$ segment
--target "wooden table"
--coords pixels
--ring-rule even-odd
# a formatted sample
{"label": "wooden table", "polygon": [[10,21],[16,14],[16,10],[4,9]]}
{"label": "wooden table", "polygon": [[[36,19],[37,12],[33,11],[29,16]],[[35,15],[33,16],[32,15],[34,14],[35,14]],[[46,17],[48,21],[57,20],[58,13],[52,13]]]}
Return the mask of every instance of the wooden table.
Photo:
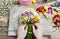
{"label": "wooden table", "polygon": [[[8,32],[8,25],[6,26],[1,26],[0,24],[0,39],[16,39],[16,36],[12,37],[14,36],[10,36],[10,37],[6,34],[8,34],[7,30]],[[50,36],[46,36],[49,37],[50,39]],[[9,22],[8,21],[8,23],[9,23]],[[45,36],[44,35],[44,37],[45,37]]]}

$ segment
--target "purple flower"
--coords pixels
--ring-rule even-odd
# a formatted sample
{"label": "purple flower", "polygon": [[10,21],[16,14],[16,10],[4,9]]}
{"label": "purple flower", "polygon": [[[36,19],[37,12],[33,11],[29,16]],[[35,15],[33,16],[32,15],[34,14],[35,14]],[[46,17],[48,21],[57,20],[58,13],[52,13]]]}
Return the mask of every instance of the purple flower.
{"label": "purple flower", "polygon": [[25,11],[25,14],[28,16],[30,16],[34,14],[31,12]]}

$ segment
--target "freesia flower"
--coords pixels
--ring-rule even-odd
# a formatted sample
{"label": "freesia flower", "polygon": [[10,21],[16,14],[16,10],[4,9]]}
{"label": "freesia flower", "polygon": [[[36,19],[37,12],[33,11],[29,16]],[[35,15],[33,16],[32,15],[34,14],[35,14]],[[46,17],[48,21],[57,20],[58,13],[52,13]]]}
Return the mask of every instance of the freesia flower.
{"label": "freesia flower", "polygon": [[60,13],[56,13],[58,14],[54,15],[52,19],[54,24],[56,25],[60,25]]}
{"label": "freesia flower", "polygon": [[36,16],[32,19],[32,23],[35,23],[39,21],[41,19],[37,16]]}
{"label": "freesia flower", "polygon": [[37,0],[32,0],[32,4],[37,4]]}
{"label": "freesia flower", "polygon": [[36,12],[36,9],[33,8],[29,8],[28,11],[32,12]]}
{"label": "freesia flower", "polygon": [[38,12],[42,12],[44,14],[45,11],[46,13],[46,8],[43,6],[41,6],[35,10]]}
{"label": "freesia flower", "polygon": [[45,6],[41,6],[36,9],[37,13],[42,13],[45,18],[48,19],[46,15],[48,8]]}
{"label": "freesia flower", "polygon": [[21,21],[20,22],[24,24],[27,24],[36,23],[40,20],[40,16],[36,11],[34,8],[29,8],[29,9],[25,11],[21,14],[20,19]]}
{"label": "freesia flower", "polygon": [[48,10],[48,14],[52,14],[53,10],[52,7],[49,7]]}
{"label": "freesia flower", "polygon": [[34,14],[31,12],[25,11],[25,14],[28,16],[30,16]]}

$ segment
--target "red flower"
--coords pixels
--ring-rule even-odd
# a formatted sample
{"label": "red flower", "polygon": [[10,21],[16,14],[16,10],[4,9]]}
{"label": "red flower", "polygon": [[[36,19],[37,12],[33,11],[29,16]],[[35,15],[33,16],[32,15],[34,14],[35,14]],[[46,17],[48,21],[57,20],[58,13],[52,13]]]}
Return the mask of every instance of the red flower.
{"label": "red flower", "polygon": [[55,16],[51,19],[53,20],[57,20],[55,21],[53,21],[55,25],[60,25],[60,15],[58,14],[54,15]]}
{"label": "red flower", "polygon": [[35,10],[38,12],[45,12],[46,10],[44,6],[41,6]]}

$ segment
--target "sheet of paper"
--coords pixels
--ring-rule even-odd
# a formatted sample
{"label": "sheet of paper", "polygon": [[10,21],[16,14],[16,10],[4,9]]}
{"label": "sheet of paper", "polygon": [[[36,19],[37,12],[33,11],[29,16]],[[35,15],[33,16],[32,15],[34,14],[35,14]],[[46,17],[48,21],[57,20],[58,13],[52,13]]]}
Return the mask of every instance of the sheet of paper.
{"label": "sheet of paper", "polygon": [[[16,36],[17,30],[19,25],[18,22],[19,15],[25,10],[29,8],[29,6],[26,6],[15,5],[14,8],[13,6],[10,12],[10,16],[9,23],[8,32],[8,36]],[[40,25],[43,29],[43,35],[51,35],[52,31],[52,27],[53,25],[50,20],[48,22],[45,17],[44,19],[44,17],[41,13],[41,17],[39,25],[40,23]],[[37,8],[39,5],[35,6],[30,6],[31,7]],[[48,5],[49,5],[49,4],[48,3]]]}

